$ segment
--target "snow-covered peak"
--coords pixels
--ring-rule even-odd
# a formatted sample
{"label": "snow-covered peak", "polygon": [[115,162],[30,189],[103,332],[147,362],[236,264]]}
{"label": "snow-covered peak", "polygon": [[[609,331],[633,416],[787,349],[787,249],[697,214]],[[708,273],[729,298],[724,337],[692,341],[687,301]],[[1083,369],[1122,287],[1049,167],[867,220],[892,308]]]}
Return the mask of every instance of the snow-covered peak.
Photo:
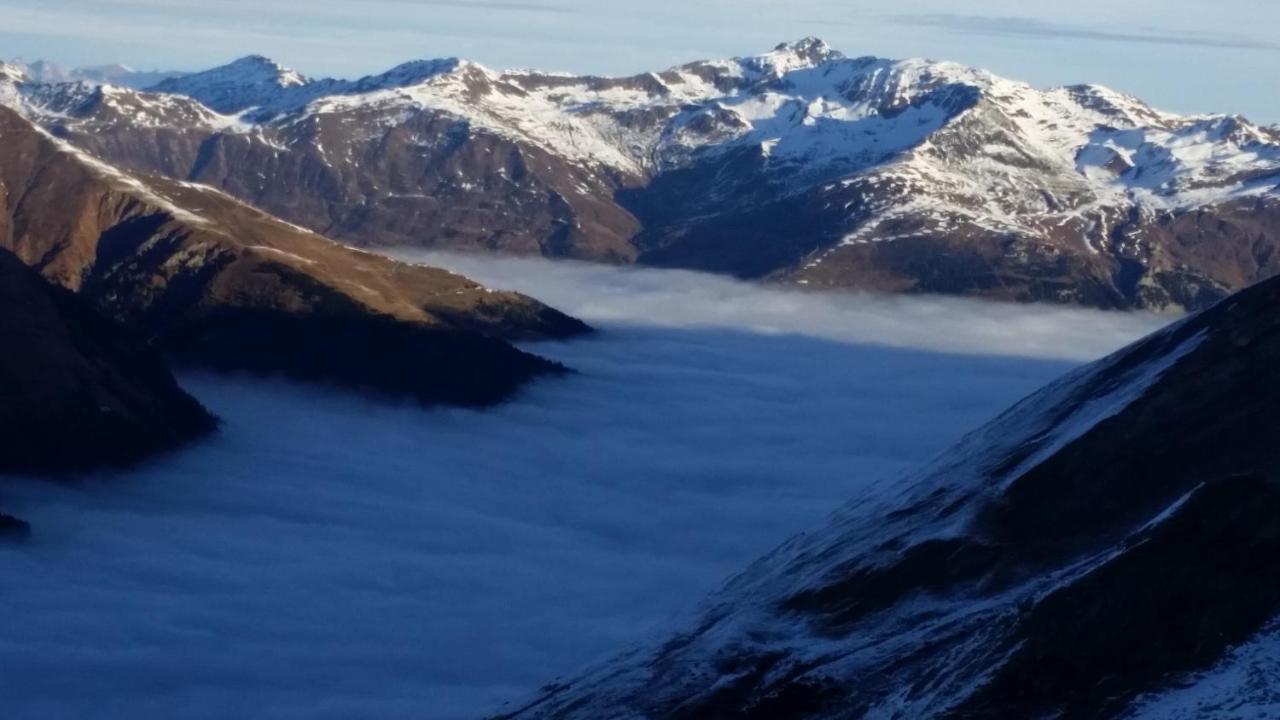
{"label": "snow-covered peak", "polygon": [[366,76],[348,84],[342,91],[348,93],[371,92],[392,88],[415,85],[441,75],[457,71],[467,63],[455,57],[445,58],[416,60],[403,63],[384,73]]}
{"label": "snow-covered peak", "polygon": [[0,62],[0,83],[9,83],[13,84],[27,82],[29,77],[23,68],[15,64],[7,62]]}
{"label": "snow-covered peak", "polygon": [[228,113],[271,104],[278,100],[281,93],[308,86],[310,82],[306,77],[261,55],[251,55],[209,70],[163,81],[151,88],[156,91],[190,96],[219,112]]}
{"label": "snow-covered peak", "polygon": [[28,81],[28,77],[23,68],[12,63],[0,62],[0,105],[14,107],[21,106],[22,100],[20,86]]}
{"label": "snow-covered peak", "polygon": [[843,54],[834,50],[824,41],[815,37],[807,37],[794,42],[778,44],[770,53],[740,60],[745,65],[761,72],[781,75],[796,69],[816,67],[830,60],[844,58]]}
{"label": "snow-covered peak", "polygon": [[270,83],[282,88],[304,85],[308,82],[307,78],[295,71],[282,65],[267,57],[255,54],[240,58],[221,68],[213,69],[210,73],[220,72],[225,76],[247,83]]}

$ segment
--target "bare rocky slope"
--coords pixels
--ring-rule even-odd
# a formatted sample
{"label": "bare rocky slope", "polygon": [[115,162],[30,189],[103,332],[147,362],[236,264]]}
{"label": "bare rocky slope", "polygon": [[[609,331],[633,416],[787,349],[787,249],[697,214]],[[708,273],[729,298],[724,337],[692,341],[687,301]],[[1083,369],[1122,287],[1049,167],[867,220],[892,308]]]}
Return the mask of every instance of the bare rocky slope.
{"label": "bare rocky slope", "polygon": [[1280,701],[1275,651],[1280,645],[1280,377],[1280,278],[1248,288],[1103,360],[1079,369],[1029,397],[916,473],[871,490],[834,515],[827,526],[793,539],[728,582],[674,635],[635,649],[579,677],[555,681],[536,698],[503,717],[524,718],[1209,718],[1262,717]]}
{"label": "bare rocky slope", "polygon": [[423,401],[475,405],[499,402],[534,377],[564,370],[560,366],[512,347],[510,340],[569,337],[589,330],[585,325],[523,295],[492,290],[447,271],[401,263],[346,247],[272,217],[210,187],[121,171],[76,149],[9,110],[0,111],[0,244],[49,280],[80,295],[99,310],[157,348],[184,361],[221,369],[280,373],[415,396]]}
{"label": "bare rocky slope", "polygon": [[1101,307],[1198,308],[1276,272],[1280,209],[1280,131],[1236,116],[1179,116],[1103,87],[1084,85],[1044,90],[953,63],[846,56],[810,38],[758,56],[692,63],[635,77],[609,78],[490,69],[458,59],[414,61],[360,80],[310,79],[258,56],[160,83],[150,92],[83,83],[40,83],[10,67],[0,99],[96,157],[133,169],[208,184],[289,220],[353,245],[417,245],[687,267],[806,285],[1080,303]]}

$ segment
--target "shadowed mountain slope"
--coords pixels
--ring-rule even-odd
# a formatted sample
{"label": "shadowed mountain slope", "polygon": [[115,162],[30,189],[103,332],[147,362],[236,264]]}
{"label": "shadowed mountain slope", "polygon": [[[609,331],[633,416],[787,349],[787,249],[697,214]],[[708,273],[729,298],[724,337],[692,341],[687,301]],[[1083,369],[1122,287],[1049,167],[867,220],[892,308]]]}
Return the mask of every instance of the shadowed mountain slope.
{"label": "shadowed mountain slope", "polygon": [[[68,291],[52,286],[6,250],[0,250],[0,357],[0,473],[57,474],[86,470],[105,465],[125,465],[176,447],[214,429],[214,419],[198,403],[179,388],[158,354],[135,341]],[[0,516],[0,535],[25,532],[23,523]]]}
{"label": "shadowed mountain slope", "polygon": [[[634,650],[579,677],[556,682],[512,718],[819,718],[1162,717],[1176,706],[1188,717],[1235,718],[1272,703],[1277,678],[1266,657],[1280,642],[1273,627],[1280,617],[1280,386],[1280,279],[1250,287],[1103,360],[1074,371],[1020,403],[918,472],[873,489],[834,515],[827,527],[793,539],[728,582],[677,635]],[[1248,685],[1230,684],[1230,677],[1249,677]]]}

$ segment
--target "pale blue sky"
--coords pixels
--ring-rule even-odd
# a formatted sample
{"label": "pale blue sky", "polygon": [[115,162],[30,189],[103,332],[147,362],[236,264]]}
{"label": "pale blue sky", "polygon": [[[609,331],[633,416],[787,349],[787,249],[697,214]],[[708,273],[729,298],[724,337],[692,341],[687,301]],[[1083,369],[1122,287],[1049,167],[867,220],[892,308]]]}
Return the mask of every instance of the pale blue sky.
{"label": "pale blue sky", "polygon": [[785,40],[816,34],[849,55],[918,56],[956,60],[1040,85],[1098,82],[1138,95],[1165,109],[1195,112],[1236,112],[1267,123],[1280,122],[1280,2],[1273,0],[1075,0],[1055,2],[1024,0],[787,0],[653,0],[649,2],[601,0],[0,0],[0,55],[51,59],[68,65],[119,61],[143,69],[200,69],[249,53],[264,53],[309,75],[354,76],[383,70],[406,59],[457,55],[497,67],[532,67],[579,72],[618,74],[654,69],[697,58],[754,54]]}

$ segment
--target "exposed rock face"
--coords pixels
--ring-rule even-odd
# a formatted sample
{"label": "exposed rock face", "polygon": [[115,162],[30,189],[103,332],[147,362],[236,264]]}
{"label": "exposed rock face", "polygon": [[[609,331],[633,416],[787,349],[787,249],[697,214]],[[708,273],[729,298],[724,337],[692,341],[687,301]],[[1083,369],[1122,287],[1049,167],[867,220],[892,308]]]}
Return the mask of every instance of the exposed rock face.
{"label": "exposed rock face", "polygon": [[50,280],[73,291],[157,347],[187,361],[222,368],[277,372],[412,395],[426,402],[489,404],[507,397],[529,379],[562,370],[557,365],[512,347],[508,340],[568,337],[588,330],[584,324],[522,295],[494,291],[443,270],[404,264],[345,247],[277,219],[208,187],[121,172],[54,138],[9,110],[0,109],[0,244]]}
{"label": "exposed rock face", "polygon": [[[181,390],[158,355],[130,338],[68,291],[50,285],[6,250],[0,250],[0,389],[0,473],[59,473],[87,469],[106,464],[126,464],[177,446],[214,428],[214,420],[197,402]],[[0,515],[0,536],[25,535],[25,523]]]}
{"label": "exposed rock face", "polygon": [[[1251,287],[1104,360],[1071,373],[1017,405],[914,475],[882,486],[846,507],[823,529],[795,538],[733,579],[707,602],[687,631],[553,686],[513,716],[523,718],[742,718],[1243,717],[1253,708],[1273,707],[1280,607],[1280,394],[1280,278]],[[1250,678],[1233,685],[1222,678]]]}
{"label": "exposed rock face", "polygon": [[1157,111],[1135,99],[1095,85],[1042,90],[951,63],[847,57],[810,38],[756,57],[701,62],[628,78],[574,77],[525,71],[498,72],[458,59],[415,61],[361,80],[311,80],[259,56],[159,84],[156,94],[74,84],[43,84],[15,76],[0,82],[0,98],[94,155],[133,169],[209,184],[294,222],[354,245],[421,245],[687,267],[808,285],[1080,303],[1102,307],[1197,308],[1276,272],[1280,210],[1280,131],[1233,116],[1187,117]]}

